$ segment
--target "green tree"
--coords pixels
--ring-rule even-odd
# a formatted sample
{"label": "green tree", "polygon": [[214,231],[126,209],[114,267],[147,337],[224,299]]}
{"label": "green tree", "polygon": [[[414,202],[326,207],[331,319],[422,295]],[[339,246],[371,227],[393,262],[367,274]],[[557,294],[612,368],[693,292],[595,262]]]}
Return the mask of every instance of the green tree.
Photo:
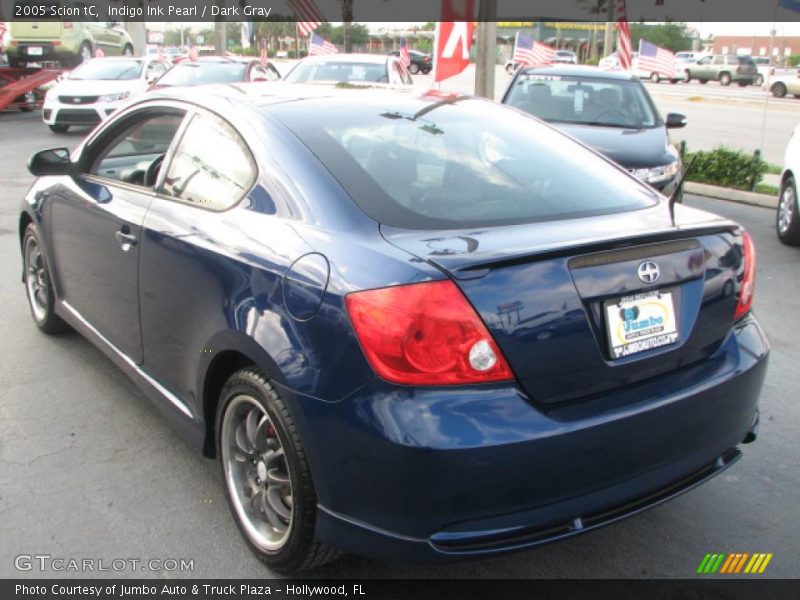
{"label": "green tree", "polygon": [[691,50],[692,46],[692,38],[685,23],[673,22],[652,25],[648,24],[636,23],[631,23],[631,39],[633,50],[638,51],[639,41],[643,39],[656,45],[670,50],[673,52]]}

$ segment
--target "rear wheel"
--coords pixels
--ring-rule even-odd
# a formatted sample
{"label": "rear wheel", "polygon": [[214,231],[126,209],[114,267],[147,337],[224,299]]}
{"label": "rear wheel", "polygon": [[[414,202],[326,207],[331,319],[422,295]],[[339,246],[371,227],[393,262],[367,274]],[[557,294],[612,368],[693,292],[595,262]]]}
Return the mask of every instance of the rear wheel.
{"label": "rear wheel", "polygon": [[55,133],[60,134],[66,133],[68,131],[69,127],[70,126],[65,125],[61,125],[55,124],[53,125],[49,125],[50,130]]}
{"label": "rear wheel", "polygon": [[763,85],[764,81],[764,79],[762,75],[760,74],[756,76],[754,83],[754,85],[759,86]]}
{"label": "rear wheel", "polygon": [[686,83],[690,82],[692,78],[691,79],[691,74],[689,70],[687,68],[684,73],[684,79]]}
{"label": "rear wheel", "polygon": [[732,80],[730,74],[726,72],[721,72],[718,79],[720,84],[723,86],[729,86]]}
{"label": "rear wheel", "polygon": [[24,67],[26,63],[20,59],[16,57],[9,56],[8,59],[8,63],[10,67],[18,68],[19,67]]}
{"label": "rear wheel", "polygon": [[650,78],[651,82],[655,83],[659,83],[660,81],[660,76],[657,72],[653,72],[652,74],[651,72]]}
{"label": "rear wheel", "polygon": [[505,68],[506,72],[509,74],[513,74],[515,71],[515,64],[513,63],[508,63]]}
{"label": "rear wheel", "polygon": [[702,84],[706,84],[708,81],[708,79],[698,79],[699,83]]}
{"label": "rear wheel", "polygon": [[261,561],[273,568],[286,572],[305,570],[324,564],[337,556],[338,551],[316,541],[314,537],[317,499],[306,455],[297,430],[286,406],[262,371],[249,367],[233,375],[222,390],[217,417],[217,446],[229,504],[234,517],[250,548]]}
{"label": "rear wheel", "polygon": [[31,314],[37,327],[42,331],[48,334],[63,333],[71,328],[59,317],[54,312],[55,297],[46,260],[37,234],[33,224],[29,224],[25,231],[23,239],[23,251],[24,281]]}
{"label": "rear wheel", "polygon": [[786,86],[781,82],[777,82],[771,86],[771,91],[772,95],[777,98],[782,98],[786,96],[787,90]]}
{"label": "rear wheel", "polygon": [[93,57],[93,52],[91,44],[88,42],[83,42],[80,47],[77,55],[74,61],[74,65],[77,66],[89,60]]}
{"label": "rear wheel", "polygon": [[134,53],[133,48],[130,44],[126,44],[123,50],[123,56],[133,56]]}
{"label": "rear wheel", "polygon": [[795,246],[800,245],[800,216],[798,213],[798,200],[795,182],[792,176],[788,176],[782,184],[776,219],[776,227],[778,236],[780,241],[785,244]]}
{"label": "rear wheel", "polygon": [[739,87],[746,87],[750,85],[751,85],[752,82],[745,80],[740,80],[736,82]]}

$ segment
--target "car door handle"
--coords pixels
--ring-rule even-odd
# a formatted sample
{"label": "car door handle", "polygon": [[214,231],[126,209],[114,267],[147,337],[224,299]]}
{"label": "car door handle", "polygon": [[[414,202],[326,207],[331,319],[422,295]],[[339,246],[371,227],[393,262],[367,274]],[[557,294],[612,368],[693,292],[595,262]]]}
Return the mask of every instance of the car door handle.
{"label": "car door handle", "polygon": [[123,250],[127,251],[131,247],[137,245],[138,241],[136,236],[132,234],[128,233],[123,230],[120,230],[115,233],[116,240],[123,246]]}

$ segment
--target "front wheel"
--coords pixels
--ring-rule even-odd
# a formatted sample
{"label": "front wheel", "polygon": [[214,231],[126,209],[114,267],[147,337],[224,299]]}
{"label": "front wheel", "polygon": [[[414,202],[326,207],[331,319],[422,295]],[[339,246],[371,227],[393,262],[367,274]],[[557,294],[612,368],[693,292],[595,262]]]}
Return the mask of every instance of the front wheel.
{"label": "front wheel", "polygon": [[687,68],[684,73],[684,78],[686,83],[689,83],[691,80],[692,79],[690,71]]}
{"label": "front wheel", "polygon": [[750,85],[752,83],[746,80],[739,80],[736,84],[740,87],[746,87]]}
{"label": "front wheel", "polygon": [[508,63],[505,68],[506,72],[510,75],[511,75],[515,72],[516,68],[514,63]]}
{"label": "front wheel", "polygon": [[706,84],[708,81],[708,79],[698,79],[699,83],[702,84]]}
{"label": "front wheel", "polygon": [[319,566],[337,557],[338,551],[315,540],[314,533],[317,510],[317,498],[305,451],[294,423],[286,406],[263,372],[255,368],[248,368],[234,374],[223,387],[217,414],[217,447],[229,505],[239,528],[251,549],[260,560],[272,568],[285,572],[295,572]]}
{"label": "front wheel", "polygon": [[782,183],[776,219],[776,228],[778,237],[781,242],[787,245],[796,246],[800,245],[800,215],[798,215],[798,200],[795,182],[791,175]]}
{"label": "front wheel", "polygon": [[29,224],[25,231],[22,244],[23,254],[24,280],[28,301],[32,316],[37,327],[42,331],[48,334],[63,333],[71,328],[59,317],[54,312],[55,296],[46,260],[37,234],[33,224]]}
{"label": "front wheel", "polygon": [[771,92],[774,97],[778,98],[782,98],[786,96],[787,90],[786,86],[781,82],[776,82],[771,88]]}
{"label": "front wheel", "polygon": [[655,83],[659,83],[660,81],[660,77],[659,73],[655,72],[651,73],[650,78],[651,82]]}
{"label": "front wheel", "polygon": [[757,75],[753,84],[760,87],[764,83],[764,79],[762,75],[760,74],[758,75]]}
{"label": "front wheel", "polygon": [[74,66],[77,66],[88,61],[92,59],[93,55],[92,47],[90,43],[85,41],[81,45],[77,56],[74,61]]}
{"label": "front wheel", "polygon": [[419,67],[416,63],[411,63],[409,66],[409,72],[413,75],[417,74],[419,71]]}
{"label": "front wheel", "polygon": [[719,83],[723,86],[729,86],[732,80],[730,74],[726,72],[724,72],[719,75]]}
{"label": "front wheel", "polygon": [[134,53],[133,48],[130,44],[126,44],[123,50],[123,56],[133,56]]}

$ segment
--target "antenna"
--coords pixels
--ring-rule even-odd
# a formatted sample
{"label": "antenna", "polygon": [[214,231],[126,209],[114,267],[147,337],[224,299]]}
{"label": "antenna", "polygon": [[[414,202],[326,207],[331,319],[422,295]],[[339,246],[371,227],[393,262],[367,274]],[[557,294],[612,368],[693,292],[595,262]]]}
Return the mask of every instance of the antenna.
{"label": "antenna", "polygon": [[674,208],[677,197],[683,186],[685,180],[697,158],[697,154],[692,158],[688,166],[684,170],[675,188],[668,201],[668,205],[672,226],[675,227]]}

